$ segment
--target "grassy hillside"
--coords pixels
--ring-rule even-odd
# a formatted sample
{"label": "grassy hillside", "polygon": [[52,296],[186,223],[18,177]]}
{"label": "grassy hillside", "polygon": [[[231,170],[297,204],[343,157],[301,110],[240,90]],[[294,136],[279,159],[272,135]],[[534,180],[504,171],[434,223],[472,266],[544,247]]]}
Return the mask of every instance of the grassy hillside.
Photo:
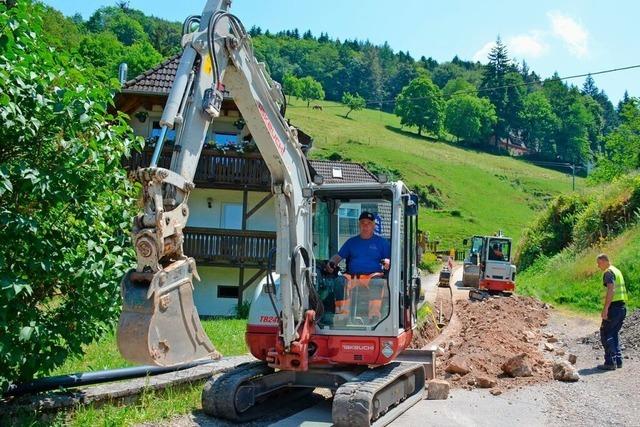
{"label": "grassy hillside", "polygon": [[614,239],[601,246],[592,247],[577,254],[568,249],[550,258],[541,257],[534,265],[518,276],[518,291],[522,293],[535,296],[543,300],[557,304],[562,304],[581,311],[599,312],[602,308],[603,297],[602,274],[597,268],[595,259],[599,253],[604,252],[608,254],[613,264],[617,266],[623,273],[630,298],[629,307],[634,308],[640,307],[640,265],[637,260],[640,255],[640,226],[635,226]]}
{"label": "grassy hillside", "polygon": [[[345,119],[346,108],[331,102],[313,103],[323,105],[323,112],[306,108],[306,103],[294,99],[287,112],[293,123],[314,137],[314,147],[309,155],[313,158],[325,158],[334,153],[339,153],[343,158],[362,163],[371,162],[383,167],[398,170],[410,187],[432,185],[441,192],[442,207],[438,209],[421,209],[420,228],[429,231],[432,238],[441,240],[445,246],[460,246],[463,238],[473,234],[493,233],[500,229],[517,240],[523,228],[534,218],[535,214],[552,196],[571,190],[571,176],[539,167],[509,157],[492,155],[458,147],[453,143],[438,142],[401,129],[399,118],[391,114],[372,110],[352,112],[349,119]],[[577,179],[576,185],[578,189],[583,187],[582,179]]]}

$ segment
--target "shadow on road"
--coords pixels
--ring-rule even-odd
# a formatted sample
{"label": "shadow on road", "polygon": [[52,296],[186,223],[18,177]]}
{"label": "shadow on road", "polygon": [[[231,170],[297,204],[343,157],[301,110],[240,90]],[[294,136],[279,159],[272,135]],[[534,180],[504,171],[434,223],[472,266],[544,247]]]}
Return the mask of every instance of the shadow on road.
{"label": "shadow on road", "polygon": [[582,376],[587,376],[600,374],[604,374],[608,372],[613,372],[611,371],[606,371],[597,369],[597,367],[593,367],[589,368],[585,368],[578,370],[578,373]]}

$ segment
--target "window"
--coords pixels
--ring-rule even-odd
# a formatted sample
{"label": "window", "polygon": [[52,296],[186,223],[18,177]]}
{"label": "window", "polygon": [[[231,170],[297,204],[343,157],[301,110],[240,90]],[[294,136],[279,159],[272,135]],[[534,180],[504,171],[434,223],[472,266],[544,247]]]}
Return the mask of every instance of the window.
{"label": "window", "polygon": [[[149,135],[149,139],[154,145],[157,141],[161,133],[162,128],[159,121],[152,121],[152,128]],[[165,142],[174,142],[175,140],[176,133],[175,129],[168,129],[165,138]]]}
{"label": "window", "polygon": [[217,297],[220,298],[232,298],[237,299],[239,294],[238,289],[240,289],[236,286],[226,286],[218,285],[217,288]]}
{"label": "window", "polygon": [[232,133],[214,133],[214,139],[216,146],[238,145],[239,140],[238,134]]}
{"label": "window", "polygon": [[221,228],[239,230],[242,228],[243,207],[242,204],[229,203],[225,203],[222,207],[222,221]]}
{"label": "window", "polygon": [[360,204],[350,203],[342,203],[338,210],[338,247],[341,247],[347,239],[359,233],[358,218],[361,212]]}

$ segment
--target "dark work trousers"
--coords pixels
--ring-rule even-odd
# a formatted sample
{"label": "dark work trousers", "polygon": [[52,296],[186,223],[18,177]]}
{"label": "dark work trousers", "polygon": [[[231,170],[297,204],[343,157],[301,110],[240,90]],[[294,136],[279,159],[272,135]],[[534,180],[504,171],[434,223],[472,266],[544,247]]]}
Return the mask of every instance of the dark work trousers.
{"label": "dark work trousers", "polygon": [[622,362],[622,357],[619,342],[619,333],[626,315],[626,308],[623,302],[619,301],[611,303],[608,313],[608,320],[602,320],[600,330],[601,342],[604,348],[605,354],[605,364],[610,365],[616,364],[616,362]]}

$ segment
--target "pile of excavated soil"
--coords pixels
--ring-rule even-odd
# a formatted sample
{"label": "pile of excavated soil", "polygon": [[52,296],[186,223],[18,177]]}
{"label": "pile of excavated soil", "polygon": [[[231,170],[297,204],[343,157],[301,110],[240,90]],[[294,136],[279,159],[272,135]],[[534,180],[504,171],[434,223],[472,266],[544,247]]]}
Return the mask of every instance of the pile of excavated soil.
{"label": "pile of excavated soil", "polygon": [[640,355],[640,309],[637,309],[626,318],[623,324],[623,327],[620,333],[620,341],[624,346],[626,351]]}
{"label": "pile of excavated soil", "polygon": [[[623,323],[623,326],[620,333],[620,342],[623,348],[623,354],[625,355],[640,356],[640,308],[632,313],[628,314]],[[591,345],[595,349],[601,349],[600,337],[599,330],[590,335],[584,337],[579,341],[583,344]]]}
{"label": "pile of excavated soil", "polygon": [[[438,362],[438,374],[451,382],[452,386],[470,389],[474,387],[491,388],[492,394],[500,394],[502,390],[552,379],[551,362],[545,359],[541,346],[545,345],[549,335],[542,336],[541,328],[547,325],[548,314],[546,305],[532,298],[518,296],[490,298],[482,301],[460,300],[455,304],[456,315],[460,325],[460,333],[447,337]],[[522,354],[521,360],[530,370],[531,376],[513,378],[503,372],[502,366],[507,360]]]}

